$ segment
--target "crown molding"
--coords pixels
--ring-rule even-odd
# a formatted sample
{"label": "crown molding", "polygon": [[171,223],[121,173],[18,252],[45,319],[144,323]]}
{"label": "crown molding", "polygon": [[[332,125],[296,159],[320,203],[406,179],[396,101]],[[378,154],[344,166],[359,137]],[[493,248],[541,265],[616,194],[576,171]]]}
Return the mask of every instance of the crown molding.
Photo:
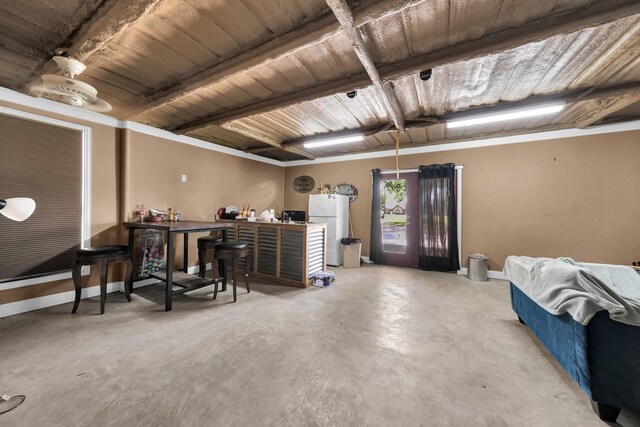
{"label": "crown molding", "polygon": [[114,117],[42,98],[38,98],[23,94],[7,88],[0,87],[0,101],[10,103],[18,106],[32,108],[63,116],[68,119],[77,120],[129,130],[205,149],[281,167],[285,167],[285,162],[272,159],[245,152],[184,135],[178,135],[168,131],[132,121],[120,120]]}
{"label": "crown molding", "polygon": [[285,162],[256,155],[220,145],[195,138],[184,135],[178,135],[166,130],[161,129],[131,121],[119,121],[118,127],[122,129],[127,129],[132,131],[173,141],[184,144],[243,158],[273,165],[283,167],[285,166]]}

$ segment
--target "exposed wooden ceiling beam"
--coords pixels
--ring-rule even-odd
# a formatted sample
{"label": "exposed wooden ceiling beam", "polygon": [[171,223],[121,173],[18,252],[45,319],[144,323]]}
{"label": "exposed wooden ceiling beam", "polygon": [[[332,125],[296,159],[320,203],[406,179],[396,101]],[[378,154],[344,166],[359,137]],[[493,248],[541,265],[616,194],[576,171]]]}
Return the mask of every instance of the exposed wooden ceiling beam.
{"label": "exposed wooden ceiling beam", "polygon": [[[136,105],[128,113],[130,118],[138,117],[146,112],[177,100],[203,88],[224,82],[258,67],[291,55],[299,51],[320,43],[342,32],[341,26],[336,20],[333,14],[329,13],[313,21],[251,49],[245,51],[220,63],[208,67],[201,71],[189,76],[185,76],[182,80],[155,92],[139,100]],[[356,25],[361,26],[373,21],[381,19],[423,2],[427,0],[382,0],[354,11],[354,17]]]}
{"label": "exposed wooden ceiling beam", "polygon": [[350,9],[345,0],[325,0],[340,23],[350,41],[355,52],[372,82],[374,87],[374,92],[385,108],[389,117],[394,123],[395,127],[400,131],[404,131],[404,122],[402,109],[389,82],[383,82],[379,74],[375,64],[362,36],[360,28],[356,26],[354,18]]}
{"label": "exposed wooden ceiling beam", "polygon": [[[433,68],[450,63],[467,60],[496,53],[561,34],[565,34],[600,25],[640,13],[640,3],[636,0],[612,0],[605,2],[597,2],[588,7],[583,7],[555,13],[527,23],[515,28],[511,28],[488,34],[477,39],[464,41],[440,50],[419,55],[394,63],[378,66],[380,77],[385,80],[396,78],[416,72],[426,68]],[[213,124],[218,124],[257,114],[283,108],[290,105],[370,85],[370,81],[366,71],[340,79],[321,84],[293,93],[261,101],[235,109],[213,114],[184,124],[173,129],[175,131],[184,132]]]}
{"label": "exposed wooden ceiling beam", "polygon": [[298,147],[282,147],[283,151],[288,151],[301,156],[310,160],[315,160],[316,156],[307,151],[302,149]]}
{"label": "exposed wooden ceiling beam", "polygon": [[[448,120],[466,117],[473,115],[499,111],[514,108],[520,108],[552,101],[570,104],[577,102],[590,101],[597,101],[602,104],[602,108],[595,108],[569,127],[586,127],[635,102],[640,101],[640,80],[607,88],[595,89],[589,89],[581,92],[573,91],[562,94],[535,96],[529,97],[521,101],[511,102],[504,102],[494,105],[475,108],[459,112],[451,113],[441,117],[431,116],[423,116],[405,122],[405,129],[420,129],[444,123]],[[317,135],[309,137],[281,142],[282,147],[300,146],[307,140],[330,136],[337,137],[358,134],[368,136],[383,132],[396,132],[397,130],[393,125],[381,127],[354,129]]]}
{"label": "exposed wooden ceiling beam", "polygon": [[575,127],[582,129],[587,127],[634,103],[640,101],[640,95],[636,94],[622,97],[611,97],[599,99],[597,100],[596,105],[589,109],[583,116],[579,117],[575,123]]}
{"label": "exposed wooden ceiling beam", "polygon": [[236,125],[235,123],[224,124],[223,128],[249,137],[269,145],[271,149],[279,149],[292,152],[308,159],[312,160],[316,158],[314,155],[297,146],[293,146],[283,147],[281,143],[275,138],[257,131],[249,129],[245,127]]}

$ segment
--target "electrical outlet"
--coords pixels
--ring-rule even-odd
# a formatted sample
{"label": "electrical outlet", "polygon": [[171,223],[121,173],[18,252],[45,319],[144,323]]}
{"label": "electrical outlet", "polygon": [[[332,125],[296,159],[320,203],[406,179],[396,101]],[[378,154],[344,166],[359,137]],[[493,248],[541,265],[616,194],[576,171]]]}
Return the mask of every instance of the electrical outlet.
{"label": "electrical outlet", "polygon": [[185,183],[186,181],[187,183],[187,176],[186,174],[182,174],[181,177],[181,182]]}

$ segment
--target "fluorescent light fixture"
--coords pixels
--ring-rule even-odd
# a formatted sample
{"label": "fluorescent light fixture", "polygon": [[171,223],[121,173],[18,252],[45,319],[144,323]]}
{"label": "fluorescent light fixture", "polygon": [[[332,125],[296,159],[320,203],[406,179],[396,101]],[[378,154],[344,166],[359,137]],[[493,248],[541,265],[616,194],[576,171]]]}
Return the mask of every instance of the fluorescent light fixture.
{"label": "fluorescent light fixture", "polygon": [[365,137],[362,135],[353,135],[351,136],[342,137],[336,138],[329,138],[313,140],[308,141],[303,143],[305,148],[313,148],[339,144],[362,141]]}
{"label": "fluorescent light fixture", "polygon": [[533,107],[514,109],[507,111],[489,114],[479,115],[465,119],[457,119],[446,122],[447,128],[456,128],[477,125],[509,120],[531,117],[556,113],[562,111],[565,106],[564,102],[560,104],[550,104]]}

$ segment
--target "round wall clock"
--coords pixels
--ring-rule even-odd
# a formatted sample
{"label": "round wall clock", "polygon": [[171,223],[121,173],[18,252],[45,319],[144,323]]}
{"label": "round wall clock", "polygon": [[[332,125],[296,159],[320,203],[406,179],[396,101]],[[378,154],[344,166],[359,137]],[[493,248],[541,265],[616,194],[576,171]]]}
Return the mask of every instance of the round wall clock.
{"label": "round wall clock", "polygon": [[335,186],[334,191],[337,195],[338,194],[349,196],[349,199],[350,203],[351,203],[357,199],[358,195],[358,191],[356,187],[351,184],[346,183],[342,183]]}
{"label": "round wall clock", "polygon": [[315,182],[313,178],[309,176],[300,176],[295,179],[293,183],[293,187],[296,192],[303,193],[308,193],[313,191],[315,187]]}

